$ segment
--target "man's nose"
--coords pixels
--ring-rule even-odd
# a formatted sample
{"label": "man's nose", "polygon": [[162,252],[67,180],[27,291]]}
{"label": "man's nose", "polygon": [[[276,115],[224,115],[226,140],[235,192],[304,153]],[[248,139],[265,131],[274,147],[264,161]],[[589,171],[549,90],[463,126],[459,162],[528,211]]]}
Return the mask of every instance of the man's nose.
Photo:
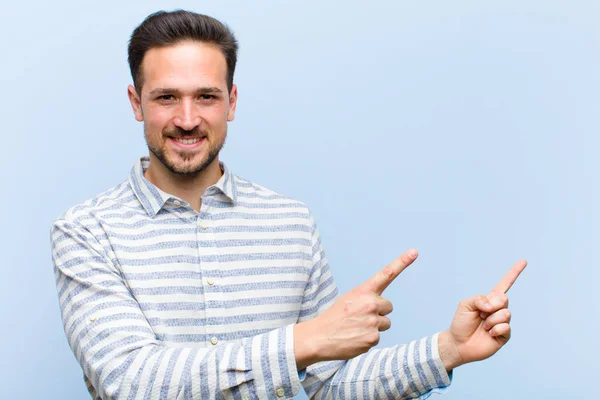
{"label": "man's nose", "polygon": [[194,128],[199,127],[202,121],[198,108],[194,105],[193,101],[187,100],[182,100],[177,109],[175,117],[173,121],[175,125],[184,130],[189,131],[193,130]]}

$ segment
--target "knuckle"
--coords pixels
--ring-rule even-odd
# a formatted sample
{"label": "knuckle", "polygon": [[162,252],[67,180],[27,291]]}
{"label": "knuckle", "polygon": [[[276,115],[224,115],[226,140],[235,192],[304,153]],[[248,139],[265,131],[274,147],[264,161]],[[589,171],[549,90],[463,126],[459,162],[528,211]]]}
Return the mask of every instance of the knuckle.
{"label": "knuckle", "polygon": [[378,319],[379,318],[374,315],[370,315],[367,319],[367,326],[374,328],[378,327],[379,323]]}
{"label": "knuckle", "polygon": [[467,306],[470,303],[472,303],[478,306],[479,306],[486,303],[488,301],[486,296],[480,294],[475,296],[471,299],[466,299],[462,301],[463,305]]}
{"label": "knuckle", "polygon": [[507,321],[511,321],[510,320],[512,316],[511,312],[509,312],[511,311],[507,309],[505,309],[504,315],[505,313],[505,318]]}
{"label": "knuckle", "polygon": [[376,331],[368,336],[367,341],[370,346],[371,347],[372,347],[378,344],[380,339],[380,335],[378,331]]}
{"label": "knuckle", "polygon": [[393,270],[391,266],[389,265],[384,268],[383,267],[382,273],[384,277],[388,280],[392,280],[394,276]]}
{"label": "knuckle", "polygon": [[374,299],[370,299],[365,303],[364,308],[367,313],[372,314],[376,312],[377,310],[377,305]]}

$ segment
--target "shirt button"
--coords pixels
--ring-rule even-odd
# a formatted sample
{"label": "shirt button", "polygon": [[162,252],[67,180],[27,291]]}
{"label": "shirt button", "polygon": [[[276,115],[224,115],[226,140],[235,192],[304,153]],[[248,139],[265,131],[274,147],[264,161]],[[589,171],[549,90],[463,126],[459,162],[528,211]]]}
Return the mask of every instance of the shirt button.
{"label": "shirt button", "polygon": [[174,204],[177,206],[181,206],[182,204],[182,202],[178,200],[174,200]]}
{"label": "shirt button", "polygon": [[218,339],[216,337],[212,337],[210,340],[211,344],[214,345],[218,344]]}
{"label": "shirt button", "polygon": [[283,388],[278,388],[276,391],[277,398],[278,397],[283,397],[285,394],[285,392]]}
{"label": "shirt button", "polygon": [[202,226],[202,229],[205,230],[207,229],[207,226]]}
{"label": "shirt button", "polygon": [[207,281],[208,285],[209,285],[211,286],[215,284],[215,281],[212,279],[207,279]]}
{"label": "shirt button", "polygon": [[89,321],[91,322],[95,322],[97,318],[95,315],[91,315],[93,316],[90,316]]}

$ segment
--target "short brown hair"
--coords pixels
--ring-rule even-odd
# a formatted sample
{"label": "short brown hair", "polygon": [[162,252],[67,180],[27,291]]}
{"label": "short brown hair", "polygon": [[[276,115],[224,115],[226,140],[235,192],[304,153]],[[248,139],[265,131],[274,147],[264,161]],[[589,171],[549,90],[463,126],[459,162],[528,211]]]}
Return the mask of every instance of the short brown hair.
{"label": "short brown hair", "polygon": [[147,51],[153,48],[168,46],[187,40],[192,40],[214,44],[221,50],[225,58],[227,66],[227,82],[228,90],[232,91],[233,79],[237,58],[238,43],[232,31],[224,24],[212,17],[184,10],[177,10],[171,12],[159,11],[149,15],[132,33],[128,47],[128,60],[136,92],[141,93],[143,82],[140,66]]}

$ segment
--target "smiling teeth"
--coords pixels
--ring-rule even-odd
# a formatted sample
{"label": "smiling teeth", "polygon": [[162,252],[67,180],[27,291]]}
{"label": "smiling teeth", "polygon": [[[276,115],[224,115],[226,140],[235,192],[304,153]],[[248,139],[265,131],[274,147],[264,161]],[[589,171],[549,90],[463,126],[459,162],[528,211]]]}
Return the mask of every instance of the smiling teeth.
{"label": "smiling teeth", "polygon": [[174,140],[180,143],[185,144],[193,144],[198,142],[202,139],[200,138],[190,139],[186,139],[174,138]]}

